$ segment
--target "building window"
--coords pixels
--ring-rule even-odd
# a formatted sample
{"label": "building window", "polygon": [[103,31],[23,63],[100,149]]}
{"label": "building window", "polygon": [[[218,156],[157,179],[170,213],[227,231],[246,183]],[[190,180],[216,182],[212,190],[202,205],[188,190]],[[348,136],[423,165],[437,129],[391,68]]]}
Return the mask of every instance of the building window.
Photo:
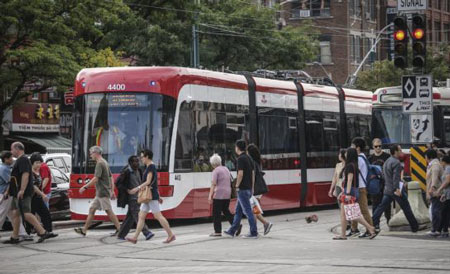
{"label": "building window", "polygon": [[[367,38],[366,41],[366,49],[365,54],[367,54],[371,49],[373,45],[374,41],[375,40],[371,38]],[[375,60],[376,55],[375,51],[372,51],[369,56],[367,62],[368,64],[372,64]]]}
{"label": "building window", "polygon": [[49,92],[49,98],[52,99],[59,99],[60,97],[59,93],[57,92]]}
{"label": "building window", "polygon": [[448,42],[446,43],[450,42],[450,24],[446,24],[445,26],[444,24],[444,31],[443,36],[445,41],[443,42]]}
{"label": "building window", "polygon": [[330,41],[321,41],[320,44],[320,63],[325,64],[330,64],[332,63],[331,50],[331,45]]}
{"label": "building window", "polygon": [[438,42],[442,41],[441,23],[442,22],[435,22],[435,27],[434,32],[436,35],[436,42]]}
{"label": "building window", "polygon": [[33,93],[32,96],[32,100],[38,100],[39,98],[39,93]]}
{"label": "building window", "polygon": [[360,17],[361,17],[361,0],[349,0],[349,4],[350,14],[351,16]]}
{"label": "building window", "polygon": [[330,16],[330,0],[301,0],[296,2],[293,6],[292,13],[292,18],[318,17],[323,16]]}
{"label": "building window", "polygon": [[359,36],[353,36],[355,35],[351,36],[351,60],[355,63],[359,63],[361,60],[360,54],[361,56],[360,49],[360,41],[361,37]]}

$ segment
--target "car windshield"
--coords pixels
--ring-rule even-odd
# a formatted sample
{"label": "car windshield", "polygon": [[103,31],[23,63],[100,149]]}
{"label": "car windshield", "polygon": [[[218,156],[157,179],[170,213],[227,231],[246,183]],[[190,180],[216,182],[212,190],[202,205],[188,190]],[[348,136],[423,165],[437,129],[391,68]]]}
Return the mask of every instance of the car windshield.
{"label": "car windshield", "polygon": [[392,108],[379,108],[373,110],[372,121],[372,137],[381,139],[383,144],[391,144],[395,143],[402,144],[407,144],[411,143],[410,132],[410,127],[409,114],[403,114],[401,107],[394,107]]}
{"label": "car windshield", "polygon": [[89,159],[88,149],[93,146],[100,146],[103,151],[103,156],[108,162],[113,173],[118,173],[127,164],[129,156],[135,155],[143,149],[151,149],[154,154],[153,161],[159,170],[168,170],[170,143],[175,105],[175,99],[158,94],[128,93],[113,94],[89,94],[77,99],[75,103],[75,118],[73,148],[73,173],[94,173],[95,162]]}

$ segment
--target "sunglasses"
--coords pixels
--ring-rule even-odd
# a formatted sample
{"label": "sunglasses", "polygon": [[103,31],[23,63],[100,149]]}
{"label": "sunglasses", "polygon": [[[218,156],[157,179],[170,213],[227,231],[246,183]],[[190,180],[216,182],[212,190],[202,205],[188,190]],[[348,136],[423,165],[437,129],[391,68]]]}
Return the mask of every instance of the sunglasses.
{"label": "sunglasses", "polygon": [[381,145],[377,145],[379,146],[374,146],[374,148],[381,148]]}

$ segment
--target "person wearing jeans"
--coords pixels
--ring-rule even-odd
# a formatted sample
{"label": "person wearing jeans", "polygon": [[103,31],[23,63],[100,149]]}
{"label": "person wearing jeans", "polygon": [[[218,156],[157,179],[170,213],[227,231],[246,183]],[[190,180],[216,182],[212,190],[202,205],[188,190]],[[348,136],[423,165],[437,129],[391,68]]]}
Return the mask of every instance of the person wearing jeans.
{"label": "person wearing jeans", "polygon": [[383,196],[381,203],[376,209],[373,216],[373,223],[375,227],[379,227],[380,220],[381,216],[387,207],[389,207],[394,200],[399,204],[405,215],[410,225],[412,231],[415,232],[418,230],[418,224],[416,219],[412,211],[407,197],[400,188],[400,184],[401,176],[402,166],[399,159],[402,153],[401,147],[395,144],[390,147],[391,158],[387,159],[383,166],[383,176],[385,181],[385,185],[384,189]]}
{"label": "person wearing jeans", "polygon": [[255,176],[254,168],[251,159],[246,153],[246,144],[244,140],[237,140],[235,147],[236,154],[239,155],[237,162],[237,171],[238,169],[236,185],[238,198],[236,206],[236,210],[233,222],[230,228],[226,231],[224,231],[225,235],[233,237],[240,226],[242,215],[245,214],[248,220],[250,227],[250,233],[242,237],[253,239],[258,237],[257,226],[250,203],[250,199],[252,196],[254,186]]}
{"label": "person wearing jeans", "polygon": [[[368,167],[366,163],[367,159],[363,152],[366,146],[365,140],[361,137],[355,137],[352,141],[351,147],[356,149],[358,153],[358,158],[359,180],[359,198],[358,203],[360,207],[361,212],[366,222],[373,226],[372,219],[369,210],[368,206],[368,202],[366,186],[366,180],[368,172]],[[351,221],[351,231],[346,235],[349,237],[359,235],[358,225],[358,221]],[[370,237],[370,232],[366,231],[360,238]]]}

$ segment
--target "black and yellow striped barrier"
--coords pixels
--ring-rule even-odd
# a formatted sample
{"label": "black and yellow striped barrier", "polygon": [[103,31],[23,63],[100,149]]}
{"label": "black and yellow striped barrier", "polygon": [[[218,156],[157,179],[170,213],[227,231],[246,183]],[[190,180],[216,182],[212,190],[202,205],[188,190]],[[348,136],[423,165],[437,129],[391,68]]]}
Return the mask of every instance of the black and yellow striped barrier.
{"label": "black and yellow striped barrier", "polygon": [[426,189],[426,181],[427,163],[425,157],[425,153],[427,149],[426,146],[418,146],[410,148],[411,156],[410,163],[411,179],[418,182],[423,190],[425,191]]}

